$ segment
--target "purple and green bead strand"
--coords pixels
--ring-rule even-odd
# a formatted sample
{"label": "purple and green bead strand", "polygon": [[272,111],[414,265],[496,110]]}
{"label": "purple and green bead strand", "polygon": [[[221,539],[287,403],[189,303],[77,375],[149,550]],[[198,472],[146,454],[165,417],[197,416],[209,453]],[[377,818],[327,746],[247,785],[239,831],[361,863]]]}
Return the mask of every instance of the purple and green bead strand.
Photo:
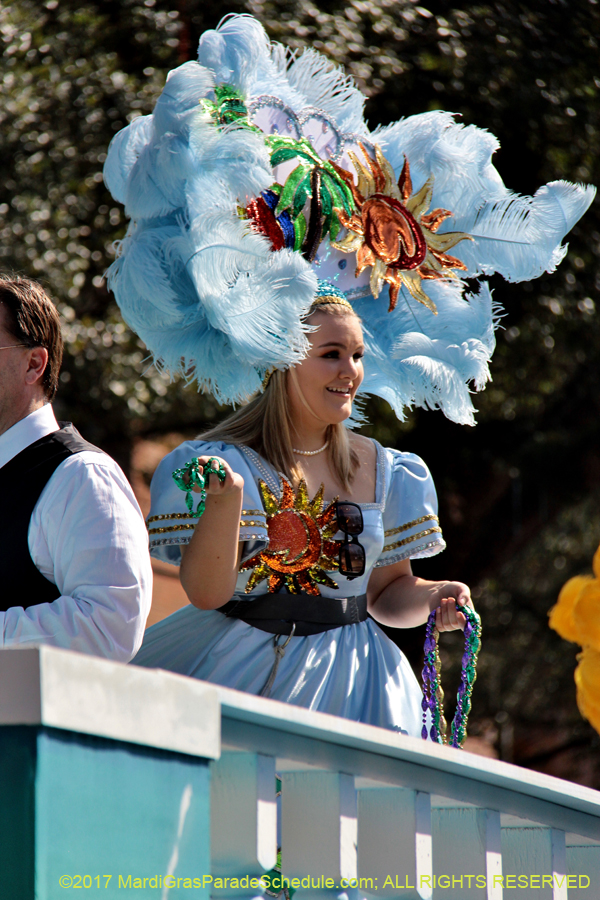
{"label": "purple and green bead strand", "polygon": [[[439,633],[435,625],[435,610],[430,615],[427,623],[424,649],[423,684],[423,698],[422,702],[423,718],[422,737],[438,743],[449,743],[451,747],[462,748],[466,735],[467,720],[471,707],[471,697],[476,675],[476,665],[481,642],[481,621],[479,615],[473,610],[464,606],[460,611],[465,615],[466,621],[464,632],[465,648],[462,659],[460,687],[458,691],[456,712],[452,723],[450,741],[447,736],[447,726],[443,710],[443,701],[444,697],[441,685],[441,662],[439,654]],[[428,732],[427,723],[427,711],[431,713],[431,725]]]}

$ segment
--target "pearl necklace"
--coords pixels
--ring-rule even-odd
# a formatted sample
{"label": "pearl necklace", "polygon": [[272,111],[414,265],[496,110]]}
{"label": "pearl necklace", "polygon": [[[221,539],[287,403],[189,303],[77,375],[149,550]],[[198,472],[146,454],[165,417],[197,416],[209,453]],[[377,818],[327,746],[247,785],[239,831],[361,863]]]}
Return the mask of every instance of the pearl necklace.
{"label": "pearl necklace", "polygon": [[328,448],[329,441],[326,441],[324,445],[320,448],[316,450],[312,451],[300,450],[293,448],[292,447],[293,453],[304,456],[314,456],[319,454]]}

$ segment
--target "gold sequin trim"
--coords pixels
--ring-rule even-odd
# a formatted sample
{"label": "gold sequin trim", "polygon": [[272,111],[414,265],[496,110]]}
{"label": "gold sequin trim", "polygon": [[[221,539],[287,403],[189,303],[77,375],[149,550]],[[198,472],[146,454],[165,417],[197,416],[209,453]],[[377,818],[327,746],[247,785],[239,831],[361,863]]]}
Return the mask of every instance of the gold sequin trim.
{"label": "gold sequin trim", "polygon": [[416,519],[409,522],[396,528],[384,531],[385,537],[389,537],[407,530],[415,526],[431,520],[439,522],[438,517],[432,514],[429,514]]}
{"label": "gold sequin trim", "polygon": [[441,527],[433,527],[401,540],[384,546],[382,552],[387,552],[406,545],[433,533],[441,533]]}
{"label": "gold sequin trim", "polygon": [[240,520],[240,527],[244,527],[255,526],[261,527],[261,526],[266,528],[266,521],[244,520]]}
{"label": "gold sequin trim", "polygon": [[189,513],[174,513],[170,514],[164,514],[152,516],[147,519],[147,524],[157,521],[172,519],[188,519],[191,517]]}
{"label": "gold sequin trim", "polygon": [[178,531],[191,530],[195,529],[195,524],[186,524],[182,525],[178,525],[149,529],[149,535],[159,534]]}
{"label": "gold sequin trim", "polygon": [[266,514],[263,510],[253,509],[242,509],[242,516],[260,516],[266,519]]}

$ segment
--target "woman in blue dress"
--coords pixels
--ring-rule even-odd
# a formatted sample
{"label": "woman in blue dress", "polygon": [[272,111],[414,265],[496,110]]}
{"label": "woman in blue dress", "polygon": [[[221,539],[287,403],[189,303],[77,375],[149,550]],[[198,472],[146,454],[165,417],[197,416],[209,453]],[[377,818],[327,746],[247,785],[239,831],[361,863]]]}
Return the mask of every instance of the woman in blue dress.
{"label": "woman in blue dress", "polygon": [[[471,393],[487,384],[499,310],[482,275],[496,272],[515,282],[554,270],[566,251],[560,242],[593,199],[594,189],[561,181],[544,186],[531,198],[508,191],[490,160],[499,143],[486,131],[457,123],[451,114],[437,109],[371,130],[363,118],[364,96],[345,73],[312,49],[299,53],[271,43],[258,20],[231,15],[201,37],[197,58],[172,71],[151,115],[136,117],[112,139],[104,170],[106,184],[131,220],[107,279],[126,321],[144,342],[161,369],[193,382],[224,404],[246,404],[220,426],[166,456],[154,476],[149,524],[151,553],[181,567],[181,579],[192,604],[150,629],[135,661],[412,734],[420,734],[420,689],[405,659],[376,623],[407,627],[422,623],[434,608],[440,630],[462,627],[464,616],[456,607],[469,602],[468,588],[456,582],[426,582],[411,575],[410,560],[443,550],[434,488],[425,463],[410,454],[387,450],[346,428],[354,399],[375,394],[388,402],[400,420],[409,406],[439,409],[455,423],[475,424]],[[171,474],[195,459],[225,475],[209,477],[206,512],[196,521]]]}
{"label": "woman in blue dress", "polygon": [[[419,736],[421,729],[421,690],[406,658],[378,626],[412,627],[424,623],[432,609],[437,609],[436,625],[440,631],[463,627],[465,619],[458,607],[470,600],[467,586],[457,582],[429,582],[412,575],[410,559],[430,556],[444,549],[432,479],[425,464],[416,455],[388,450],[344,427],[363,376],[364,343],[360,321],[341,293],[331,287],[317,299],[307,320],[314,329],[307,358],[289,372],[273,372],[263,394],[200,439],[186,442],[162,460],[152,482],[152,509],[148,521],[152,555],[181,567],[181,580],[191,604],[150,628],[134,663],[163,668],[233,688]],[[209,470],[220,461],[226,472],[225,482],[209,477],[206,511],[195,523],[171,474],[195,457]]]}

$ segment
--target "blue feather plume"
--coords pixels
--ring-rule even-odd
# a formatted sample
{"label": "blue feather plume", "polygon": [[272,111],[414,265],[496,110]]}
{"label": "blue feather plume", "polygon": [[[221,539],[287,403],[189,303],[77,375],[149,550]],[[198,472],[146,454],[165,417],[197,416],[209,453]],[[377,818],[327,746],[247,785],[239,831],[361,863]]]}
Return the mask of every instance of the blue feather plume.
{"label": "blue feather plume", "polygon": [[461,242],[450,252],[467,266],[466,277],[498,273],[512,282],[534,279],[545,271],[552,272],[565,255],[566,247],[561,246],[563,238],[588,208],[595,196],[595,187],[553,182],[543,187],[532,197],[521,196],[507,189],[490,159],[499,145],[497,139],[485,130],[457,123],[452,114],[440,110],[410,117],[375,131],[372,136],[378,143],[398,176],[406,158],[409,162],[414,189],[418,190],[430,176],[434,176],[432,206],[449,210],[453,215],[441,225],[439,234],[455,231],[465,232],[475,239]]}
{"label": "blue feather plume", "polygon": [[471,390],[481,390],[490,379],[489,364],[495,346],[494,329],[499,312],[486,283],[482,284],[478,293],[464,296],[460,282],[439,282],[428,285],[428,290],[438,309],[438,315],[434,316],[403,289],[403,295],[393,316],[387,312],[389,300],[386,289],[377,299],[370,297],[355,301],[353,305],[365,324],[365,376],[360,393],[380,395],[389,402],[399,419],[404,420],[406,407],[417,406],[442,410],[447,417],[458,423],[474,425],[474,410],[471,398]]}

